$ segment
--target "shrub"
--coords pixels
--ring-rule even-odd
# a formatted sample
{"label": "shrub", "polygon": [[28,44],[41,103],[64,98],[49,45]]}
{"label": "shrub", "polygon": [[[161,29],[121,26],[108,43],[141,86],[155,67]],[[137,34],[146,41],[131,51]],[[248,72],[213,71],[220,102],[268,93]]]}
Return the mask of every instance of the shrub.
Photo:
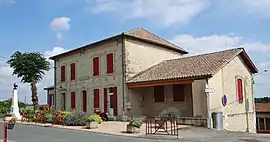
{"label": "shrub", "polygon": [[89,122],[98,122],[100,125],[103,121],[99,115],[93,114],[95,115],[90,115],[87,120]]}
{"label": "shrub", "polygon": [[130,121],[128,125],[138,128],[140,128],[143,123],[143,121],[139,119],[134,119]]}
{"label": "shrub", "polygon": [[4,118],[5,117],[3,113],[0,113],[0,118]]}
{"label": "shrub", "polygon": [[180,114],[179,110],[178,110],[175,108],[167,108],[169,109],[162,111],[164,112],[161,112],[160,116],[163,117],[178,117]]}
{"label": "shrub", "polygon": [[87,122],[87,116],[89,116],[85,113],[75,113],[77,112],[73,113],[65,119],[65,125],[70,126],[85,126]]}

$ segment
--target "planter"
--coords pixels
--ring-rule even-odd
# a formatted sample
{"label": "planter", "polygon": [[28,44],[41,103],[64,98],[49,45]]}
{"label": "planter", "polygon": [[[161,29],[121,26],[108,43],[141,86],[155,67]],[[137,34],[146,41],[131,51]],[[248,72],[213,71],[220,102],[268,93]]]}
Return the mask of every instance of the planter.
{"label": "planter", "polygon": [[13,129],[15,125],[16,124],[7,124],[7,129]]}
{"label": "planter", "polygon": [[139,133],[140,131],[140,129],[131,125],[127,125],[126,129],[127,133]]}
{"label": "planter", "polygon": [[92,122],[87,122],[86,127],[88,129],[94,129],[98,128],[98,122],[94,121]]}

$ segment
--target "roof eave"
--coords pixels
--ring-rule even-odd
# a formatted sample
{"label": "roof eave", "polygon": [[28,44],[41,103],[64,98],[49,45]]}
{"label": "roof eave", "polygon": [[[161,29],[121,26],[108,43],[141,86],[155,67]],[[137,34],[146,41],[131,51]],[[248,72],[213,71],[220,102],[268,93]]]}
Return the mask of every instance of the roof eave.
{"label": "roof eave", "polygon": [[76,52],[89,47],[92,46],[108,41],[124,36],[124,33],[120,34],[107,38],[104,39],[93,43],[88,44],[78,48],[62,53],[51,57],[49,57],[49,59],[54,60],[55,60],[60,57],[71,53],[74,52]]}
{"label": "roof eave", "polygon": [[159,81],[173,80],[178,79],[184,79],[182,80],[189,79],[197,80],[200,79],[204,79],[209,78],[213,76],[212,74],[209,74],[205,75],[196,76],[186,77],[181,77],[171,78],[165,79],[151,80],[140,81],[134,82],[128,82],[125,84],[136,84],[145,83],[149,83]]}
{"label": "roof eave", "polygon": [[138,40],[139,40],[150,43],[151,44],[155,44],[156,45],[165,47],[171,50],[173,50],[183,54],[187,54],[190,53],[182,49],[177,48],[163,44],[149,40],[140,38],[130,35],[123,33],[125,36],[126,37],[132,38]]}

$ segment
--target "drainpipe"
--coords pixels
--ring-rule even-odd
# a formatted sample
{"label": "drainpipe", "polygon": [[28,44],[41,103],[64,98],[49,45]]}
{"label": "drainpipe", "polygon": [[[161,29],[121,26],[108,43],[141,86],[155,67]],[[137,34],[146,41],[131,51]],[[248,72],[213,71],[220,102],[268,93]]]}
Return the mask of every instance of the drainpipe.
{"label": "drainpipe", "polygon": [[249,103],[247,99],[246,90],[246,80],[248,79],[245,79],[245,84],[244,82],[245,86],[244,92],[245,90],[244,94],[245,102],[245,109],[246,119],[246,123],[247,127],[246,128],[246,132],[249,132],[249,128],[248,117],[248,108],[247,103]]}
{"label": "drainpipe", "polygon": [[[212,123],[211,118],[210,103],[210,95],[207,91],[206,93],[207,99],[207,111],[208,117],[207,122],[207,126],[209,129],[213,127],[212,126],[211,121]],[[208,82],[208,78],[206,78],[206,86],[209,86]]]}
{"label": "drainpipe", "polygon": [[125,108],[125,96],[124,98],[125,90],[125,38],[123,33],[121,37],[122,37],[122,104],[123,102],[122,106],[123,104],[122,110],[123,108],[123,114],[124,116]]}
{"label": "drainpipe", "polygon": [[56,110],[56,97],[57,99],[56,94],[56,60],[54,60],[54,107]]}

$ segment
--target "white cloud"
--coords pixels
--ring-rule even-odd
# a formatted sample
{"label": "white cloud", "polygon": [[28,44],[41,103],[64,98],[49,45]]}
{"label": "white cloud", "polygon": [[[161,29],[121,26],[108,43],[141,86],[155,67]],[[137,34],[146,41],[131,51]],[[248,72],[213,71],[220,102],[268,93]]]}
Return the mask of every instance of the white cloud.
{"label": "white cloud", "polygon": [[243,37],[231,35],[213,35],[209,36],[195,37],[191,35],[178,35],[176,36],[170,41],[182,47],[188,51],[192,54],[196,54],[208,52],[211,52],[219,50],[234,48],[243,47],[249,51],[254,52],[266,52],[266,53],[270,51],[270,43],[266,44],[261,42],[247,42]]}
{"label": "white cloud", "polygon": [[[13,69],[12,69],[6,64],[2,64],[0,67],[0,92],[1,92],[0,96],[0,100],[10,98],[12,95],[12,84],[16,82],[19,85],[18,90],[18,95],[20,100],[23,101],[24,101],[25,97],[26,96],[28,104],[29,103],[31,103],[31,89],[29,84],[26,84],[20,83],[20,79],[19,79],[14,75],[12,75]],[[40,104],[46,103],[46,91],[43,90],[43,88],[48,86],[53,85],[54,78],[53,65],[54,64],[53,61],[48,59],[48,58],[57,54],[63,53],[63,52],[67,51],[67,50],[61,47],[55,47],[51,50],[46,51],[45,50],[44,55],[51,64],[51,70],[47,72],[46,73],[43,79],[40,83],[37,84],[38,89],[39,101]]]}
{"label": "white cloud", "polygon": [[66,31],[68,31],[70,28],[70,23],[71,19],[67,17],[56,17],[58,18],[54,18],[49,25],[53,31],[54,30],[56,33],[56,37],[58,40],[62,40],[63,36],[63,32]]}
{"label": "white cloud", "polygon": [[131,19],[147,19],[156,21],[164,26],[169,26],[177,24],[184,24],[189,22],[193,18],[205,9],[209,5],[209,0],[155,0],[154,2],[151,0],[130,0],[126,1],[120,0],[94,0],[96,1],[87,0],[87,2],[91,7],[91,11],[96,14],[99,13],[107,12],[111,13],[114,12],[122,15],[118,17],[126,19],[124,20]]}
{"label": "white cloud", "polygon": [[70,23],[68,23],[72,20],[70,18],[66,17],[56,17],[58,18],[54,18],[50,24],[50,26],[53,30],[58,31],[62,31],[69,30],[70,26]]}
{"label": "white cloud", "polygon": [[0,8],[5,5],[13,4],[17,1],[13,0],[0,0]]}

